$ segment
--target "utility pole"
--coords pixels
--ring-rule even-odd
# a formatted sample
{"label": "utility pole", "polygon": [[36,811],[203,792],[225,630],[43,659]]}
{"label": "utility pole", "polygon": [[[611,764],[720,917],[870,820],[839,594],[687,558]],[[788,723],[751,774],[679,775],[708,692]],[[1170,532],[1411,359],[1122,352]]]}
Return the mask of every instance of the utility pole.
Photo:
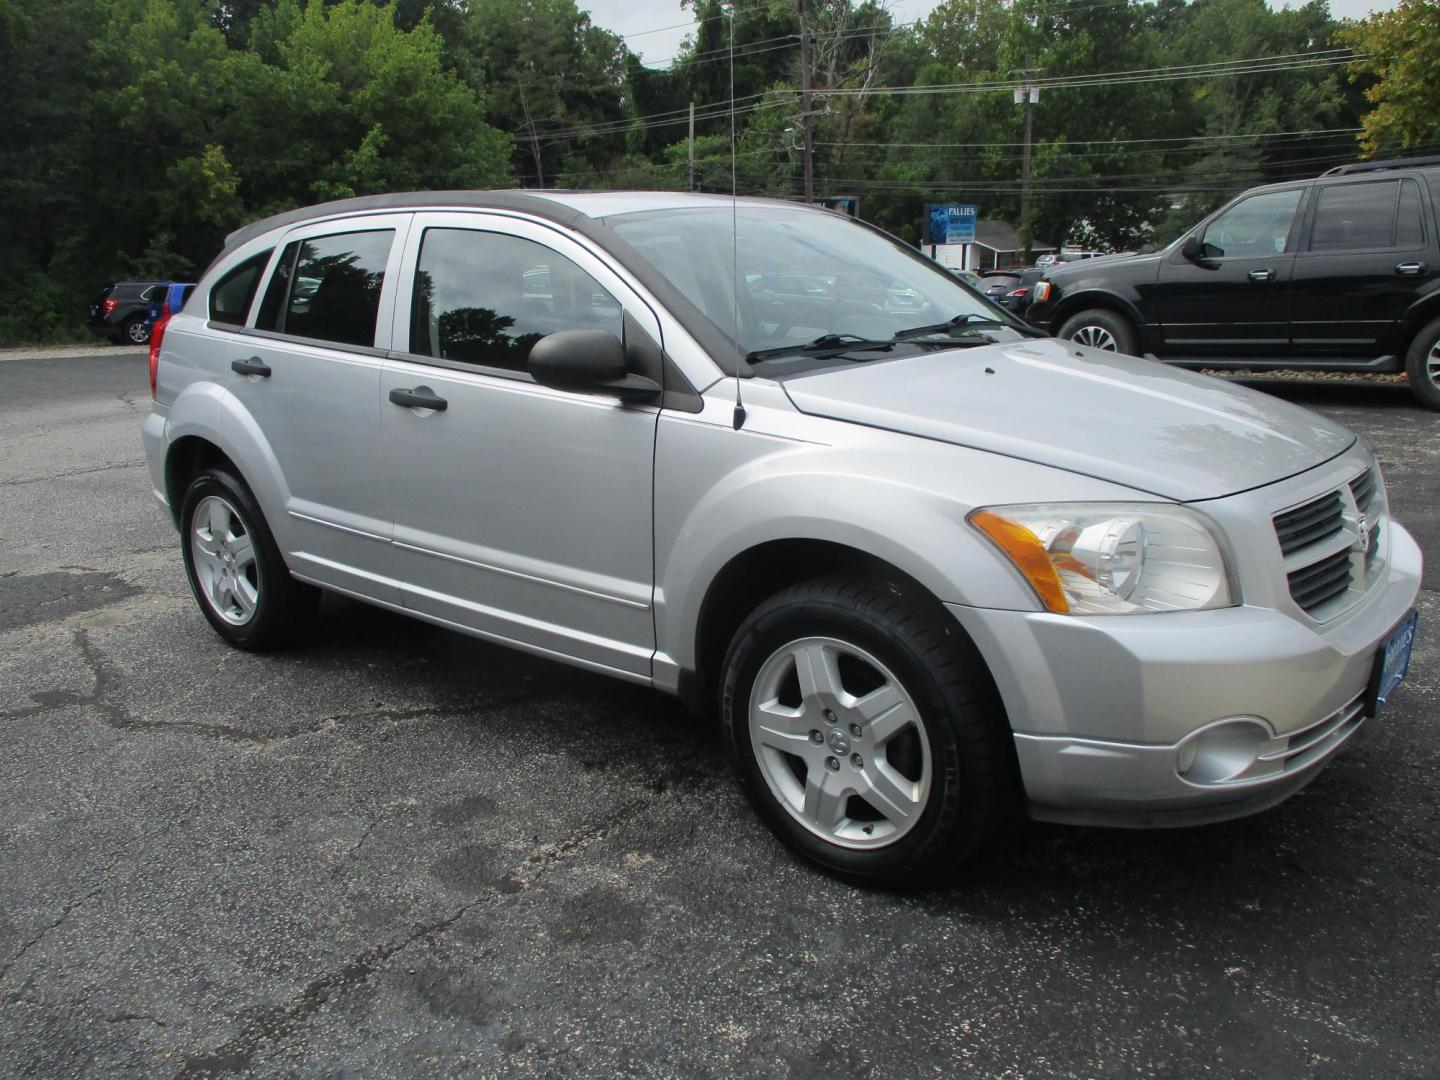
{"label": "utility pole", "polygon": [[695,191],[695,104],[693,100],[689,103],[688,161],[687,175],[688,179],[688,190]]}
{"label": "utility pole", "polygon": [[811,106],[811,74],[805,0],[797,0],[800,29],[800,52],[802,87],[802,112],[804,197],[807,203],[813,202],[814,195],[813,174],[813,118]]}
{"label": "utility pole", "polygon": [[1041,70],[1035,66],[1034,54],[1027,56],[1025,69],[1012,69],[1011,74],[1022,75],[1023,83],[1014,90],[1014,102],[1024,107],[1024,124],[1020,224],[1020,233],[1024,257],[1028,263],[1032,258],[1031,246],[1033,241],[1030,214],[1030,198],[1032,155],[1033,107],[1039,100],[1040,89],[1035,80]]}

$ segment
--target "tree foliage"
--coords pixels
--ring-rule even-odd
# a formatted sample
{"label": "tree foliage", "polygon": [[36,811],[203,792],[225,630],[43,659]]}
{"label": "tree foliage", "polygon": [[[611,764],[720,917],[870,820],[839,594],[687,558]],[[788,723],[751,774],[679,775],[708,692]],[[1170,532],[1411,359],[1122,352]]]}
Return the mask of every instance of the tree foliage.
{"label": "tree foliage", "polygon": [[[1167,237],[1231,194],[1256,182],[1313,174],[1354,154],[1353,130],[1367,107],[1365,144],[1372,152],[1440,142],[1440,18],[1433,0],[1404,0],[1399,10],[1344,29],[1339,40],[1368,57],[1346,72],[1332,61],[1298,69],[1258,63],[1224,75],[1184,73],[1229,60],[1305,55],[1332,47],[1339,29],[1322,0],[1280,11],[1256,0],[943,0],[922,22],[897,24],[882,0],[743,0],[684,0],[698,23],[672,63],[650,66],[568,0],[0,0],[0,59],[8,92],[0,186],[7,228],[0,232],[0,342],[73,334],[91,290],[122,275],[192,277],[210,260],[228,231],[261,214],[328,198],[388,190],[508,186],[700,188],[794,198],[802,192],[800,6],[807,26],[817,195],[860,195],[863,217],[916,241],[925,202],[974,201],[984,216],[1019,223],[1022,111],[1010,94],[1021,67],[1082,85],[1044,86],[1034,112],[1032,228],[1041,240],[1123,248]],[[693,171],[686,129],[692,102],[698,117]],[[1123,80],[1100,74],[1153,72]]]}

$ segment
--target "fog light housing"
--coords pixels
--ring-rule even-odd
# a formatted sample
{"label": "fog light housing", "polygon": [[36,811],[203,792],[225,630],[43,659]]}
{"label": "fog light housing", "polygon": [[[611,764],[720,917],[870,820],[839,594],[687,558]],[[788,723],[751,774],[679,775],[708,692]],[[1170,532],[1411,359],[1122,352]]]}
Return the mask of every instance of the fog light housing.
{"label": "fog light housing", "polygon": [[1224,784],[1243,777],[1255,764],[1272,737],[1268,726],[1259,717],[1229,717],[1213,723],[1187,737],[1176,747],[1176,771],[1181,778],[1190,783],[1202,785]]}

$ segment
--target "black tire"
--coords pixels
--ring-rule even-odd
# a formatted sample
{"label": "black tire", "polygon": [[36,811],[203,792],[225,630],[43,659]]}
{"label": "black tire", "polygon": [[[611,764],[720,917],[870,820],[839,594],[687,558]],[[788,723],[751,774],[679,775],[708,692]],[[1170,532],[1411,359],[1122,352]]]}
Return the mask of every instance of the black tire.
{"label": "black tire", "polygon": [[1137,330],[1127,317],[1107,309],[1089,309],[1072,316],[1064,322],[1056,336],[1105,351],[1112,351],[1138,357],[1139,342]]}
{"label": "black tire", "polygon": [[1425,408],[1440,410],[1440,318],[1421,329],[1412,342],[1406,357],[1406,371],[1411,392]]}
{"label": "black tire", "polygon": [[[739,627],[725,658],[721,696],[722,727],[744,791],[772,831],[802,856],[848,879],[889,887],[909,887],[947,876],[961,862],[982,848],[1016,817],[1022,803],[1012,735],[982,659],[964,632],[932,598],[909,596],[897,584],[844,578],[820,578],[789,587],[761,604]],[[750,701],[759,677],[789,645],[811,637],[834,639],[865,651],[890,670],[913,701],[924,727],[906,732],[912,740],[924,739],[929,749],[929,791],[909,830],[884,846],[858,850],[818,835],[777,795],[757,754],[751,738]],[[869,808],[842,795],[846,827],[854,829],[853,817]],[[802,790],[810,777],[790,765]],[[814,752],[825,755],[833,746],[827,738]]]}
{"label": "black tire", "polygon": [[118,340],[120,344],[136,347],[147,346],[151,335],[150,329],[144,317],[134,316],[124,322],[120,336]]}
{"label": "black tire", "polygon": [[[214,630],[231,645],[247,651],[264,651],[283,647],[303,635],[312,625],[319,606],[320,591],[292,578],[259,506],[246,484],[227,470],[218,467],[205,470],[192,481],[184,495],[180,517],[182,554],[188,581],[200,609]],[[205,578],[215,561],[206,559],[206,568],[197,568],[197,515],[208,510],[207,500],[219,500],[232,514],[238,527],[232,530],[237,547],[248,536],[254,557],[241,573],[253,587],[256,598],[248,615],[235,603],[231,618],[221,613],[219,600],[212,600]]]}

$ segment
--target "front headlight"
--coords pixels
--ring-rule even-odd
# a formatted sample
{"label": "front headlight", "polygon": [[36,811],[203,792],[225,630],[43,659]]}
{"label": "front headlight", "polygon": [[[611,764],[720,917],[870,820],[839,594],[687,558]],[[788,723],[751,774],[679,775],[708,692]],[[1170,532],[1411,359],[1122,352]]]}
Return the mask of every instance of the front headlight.
{"label": "front headlight", "polygon": [[1181,507],[1158,504],[1081,504],[1002,505],[976,509],[966,520],[1008,556],[1050,612],[1076,614],[1124,614],[1228,607],[1239,601],[1231,591],[1228,570],[1218,542],[1200,516]]}

